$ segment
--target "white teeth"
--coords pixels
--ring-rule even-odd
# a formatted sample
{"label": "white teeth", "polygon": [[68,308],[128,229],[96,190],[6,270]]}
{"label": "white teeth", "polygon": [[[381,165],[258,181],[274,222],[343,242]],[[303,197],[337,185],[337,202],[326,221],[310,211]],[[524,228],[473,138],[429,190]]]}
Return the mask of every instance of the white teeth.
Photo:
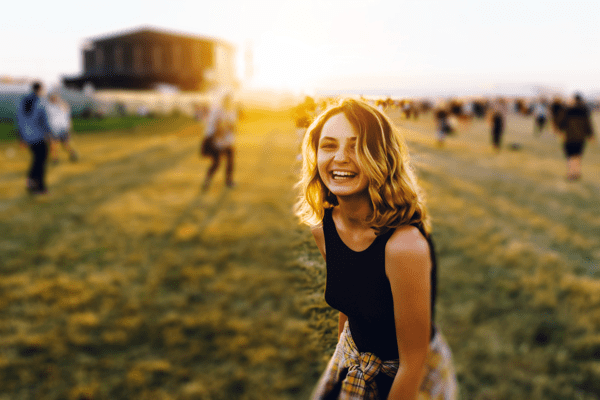
{"label": "white teeth", "polygon": [[334,178],[338,177],[342,178],[346,178],[355,176],[356,174],[351,172],[343,171],[333,171],[332,174]]}

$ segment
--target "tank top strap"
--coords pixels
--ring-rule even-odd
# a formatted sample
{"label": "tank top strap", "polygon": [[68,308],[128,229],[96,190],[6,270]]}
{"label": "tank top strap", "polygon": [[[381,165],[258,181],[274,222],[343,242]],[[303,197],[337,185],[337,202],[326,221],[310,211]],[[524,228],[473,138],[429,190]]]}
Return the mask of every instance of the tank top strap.
{"label": "tank top strap", "polygon": [[328,208],[324,210],[324,215],[322,223],[323,227],[323,230],[326,238],[331,237],[335,230],[335,226],[333,221],[332,212],[333,208]]}

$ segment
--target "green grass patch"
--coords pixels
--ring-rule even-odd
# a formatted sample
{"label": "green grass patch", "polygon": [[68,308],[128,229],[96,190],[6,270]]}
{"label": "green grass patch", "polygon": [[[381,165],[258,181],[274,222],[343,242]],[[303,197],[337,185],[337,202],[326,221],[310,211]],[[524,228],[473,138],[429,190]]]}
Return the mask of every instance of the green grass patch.
{"label": "green grass patch", "polygon": [[11,122],[0,122],[0,142],[3,142],[15,140],[17,138],[14,124]]}
{"label": "green grass patch", "polygon": [[155,118],[153,118],[131,115],[133,116],[115,117],[93,118],[84,119],[82,118],[74,118],[72,121],[73,131],[78,132],[104,131],[121,130],[126,130],[155,121]]}
{"label": "green grass patch", "polygon": [[120,117],[111,117],[100,119],[73,119],[73,132],[80,134],[102,132],[113,132],[122,131],[132,133],[142,133],[140,134],[163,132],[171,132],[183,129],[192,124],[197,125],[196,121],[189,117],[184,115],[170,115],[168,116],[144,117],[134,116]]}
{"label": "green grass patch", "polygon": [[[81,118],[73,118],[72,123],[74,133],[106,132],[111,131],[130,131],[134,130],[138,131],[154,130],[159,130],[168,127],[186,125],[192,121],[189,117],[183,116],[147,117],[137,116],[116,117],[92,118],[87,119]],[[17,136],[15,126],[12,122],[0,122],[0,142],[7,142],[17,140]]]}

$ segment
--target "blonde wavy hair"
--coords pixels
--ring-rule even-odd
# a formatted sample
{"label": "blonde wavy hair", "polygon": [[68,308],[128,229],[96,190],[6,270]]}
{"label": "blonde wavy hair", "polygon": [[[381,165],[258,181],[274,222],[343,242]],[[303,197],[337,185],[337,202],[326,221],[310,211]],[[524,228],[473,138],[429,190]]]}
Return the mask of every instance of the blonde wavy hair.
{"label": "blonde wavy hair", "polygon": [[338,205],[337,197],[328,190],[318,173],[317,158],[318,145],[322,129],[327,120],[336,114],[343,113],[358,134],[356,151],[358,163],[369,179],[368,190],[373,211],[368,222],[379,236],[390,229],[405,225],[416,224],[422,226],[424,231],[429,234],[431,226],[426,207],[424,194],[418,183],[410,162],[407,146],[401,134],[387,116],[365,102],[353,99],[342,99],[338,104],[330,107],[317,117],[307,130],[304,136],[302,146],[303,161],[301,179],[295,186],[299,191],[299,198],[293,209],[302,223],[312,226],[320,224],[323,218],[325,209]]}

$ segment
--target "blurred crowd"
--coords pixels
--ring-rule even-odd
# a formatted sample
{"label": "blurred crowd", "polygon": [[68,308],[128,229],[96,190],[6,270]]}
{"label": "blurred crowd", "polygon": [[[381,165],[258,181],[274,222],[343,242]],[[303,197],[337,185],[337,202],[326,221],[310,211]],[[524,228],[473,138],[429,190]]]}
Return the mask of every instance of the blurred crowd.
{"label": "blurred crowd", "polygon": [[[457,133],[459,123],[468,125],[474,118],[489,122],[491,147],[496,153],[502,150],[507,117],[512,114],[532,119],[532,133],[536,138],[547,132],[551,132],[561,140],[564,154],[567,161],[566,179],[571,180],[581,179],[581,161],[587,142],[594,141],[594,129],[591,114],[600,109],[600,100],[586,100],[581,93],[576,93],[570,98],[556,95],[552,96],[520,97],[513,98],[501,97],[452,98],[435,101],[427,98],[419,99],[371,98],[359,97],[384,112],[399,111],[402,119],[416,121],[423,117],[434,118],[436,125],[435,132],[436,142],[439,147],[444,147],[447,137]],[[307,96],[294,110],[298,139],[299,143],[312,120],[338,99],[334,97],[325,97],[317,99]],[[518,150],[522,146],[518,143],[512,143],[508,146],[513,150]]]}

